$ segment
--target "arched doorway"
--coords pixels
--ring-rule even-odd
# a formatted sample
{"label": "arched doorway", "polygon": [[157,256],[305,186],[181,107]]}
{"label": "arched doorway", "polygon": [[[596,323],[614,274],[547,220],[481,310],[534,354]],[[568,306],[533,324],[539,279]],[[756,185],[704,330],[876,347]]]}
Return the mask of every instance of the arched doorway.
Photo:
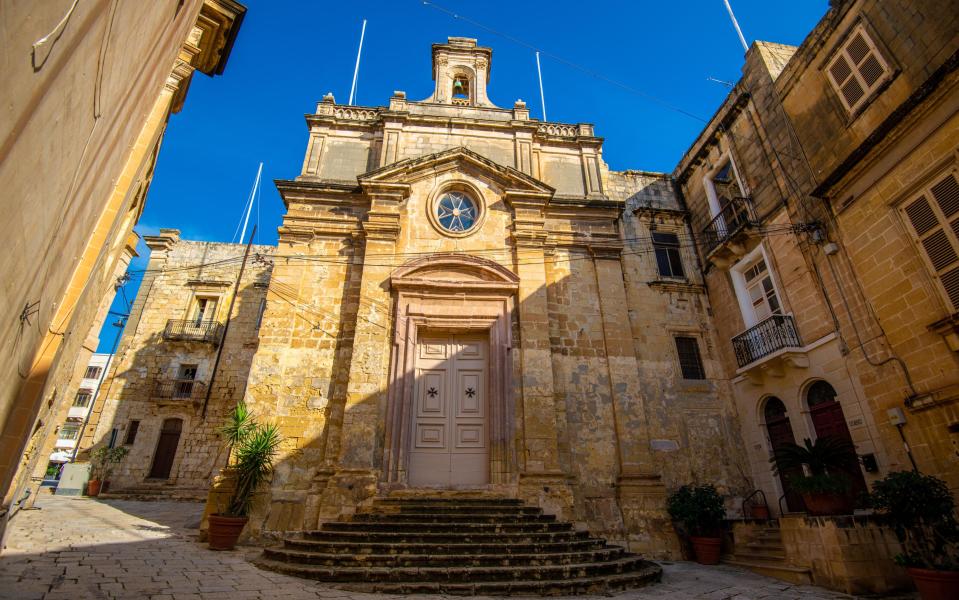
{"label": "arched doorway", "polygon": [[182,428],[182,418],[170,418],[164,420],[148,477],[158,479],[168,479],[173,465]]}
{"label": "arched doorway", "polygon": [[[764,407],[764,417],[772,450],[774,451],[788,444],[795,444],[795,439],[788,415],[784,404],[778,397],[771,397],[766,400]],[[794,512],[804,510],[804,505],[800,495],[791,489],[789,482],[792,477],[801,476],[802,472],[797,468],[778,472],[781,485],[785,495],[786,504],[789,511]]]}
{"label": "arched doorway", "polygon": [[[852,444],[852,438],[845,420],[841,405],[836,399],[837,394],[834,388],[826,381],[820,380],[810,385],[806,393],[806,400],[817,438],[830,437],[845,440]],[[860,468],[858,458],[852,458],[846,466],[847,471],[850,476],[852,485],[850,492],[858,505],[861,494],[867,490],[865,481]]]}

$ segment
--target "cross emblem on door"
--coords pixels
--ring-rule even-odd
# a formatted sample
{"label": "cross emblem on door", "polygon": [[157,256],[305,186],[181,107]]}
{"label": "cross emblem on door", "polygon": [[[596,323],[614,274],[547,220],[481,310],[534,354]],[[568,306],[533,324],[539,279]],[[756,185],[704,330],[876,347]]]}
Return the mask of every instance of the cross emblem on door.
{"label": "cross emblem on door", "polygon": [[428,396],[432,398],[436,396],[438,392],[436,388],[432,387],[430,387],[427,391]]}
{"label": "cross emblem on door", "polygon": [[473,398],[476,392],[473,388],[467,388],[465,392],[466,394],[469,398]]}

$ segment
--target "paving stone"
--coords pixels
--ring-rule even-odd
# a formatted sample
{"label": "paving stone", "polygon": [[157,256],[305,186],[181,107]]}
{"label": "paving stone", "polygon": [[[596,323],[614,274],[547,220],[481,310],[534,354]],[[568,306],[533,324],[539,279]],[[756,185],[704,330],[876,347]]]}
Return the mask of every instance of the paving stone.
{"label": "paving stone", "polygon": [[[402,596],[355,593],[258,569],[248,561],[260,553],[254,547],[232,552],[212,552],[198,542],[193,529],[203,505],[173,502],[98,501],[90,499],[52,496],[36,502],[41,510],[20,513],[11,523],[6,547],[0,559],[0,599],[33,600],[100,600],[111,599],[192,600],[321,599],[354,600],[442,600],[445,596]],[[663,583],[613,596],[617,600],[639,600],[659,598],[674,600],[762,600],[838,600],[852,597],[811,586],[796,586],[727,566],[706,567],[686,562],[663,563]],[[600,600],[595,595],[578,600]]]}

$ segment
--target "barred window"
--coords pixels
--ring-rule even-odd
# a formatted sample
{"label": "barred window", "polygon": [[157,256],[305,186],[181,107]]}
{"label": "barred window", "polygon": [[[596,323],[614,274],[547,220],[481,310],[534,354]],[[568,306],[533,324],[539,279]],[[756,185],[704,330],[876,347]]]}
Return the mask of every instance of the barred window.
{"label": "barred window", "polygon": [[932,185],[922,190],[919,195],[904,205],[903,212],[907,221],[911,224],[917,245],[921,247],[929,268],[936,277],[947,302],[951,306],[953,311],[959,311],[959,184],[954,174],[950,173],[945,176],[934,180]]}
{"label": "barred window", "polygon": [[695,337],[677,336],[675,339],[680,366],[682,373],[683,379],[696,380],[706,379],[702,361],[698,346],[698,342]]}
{"label": "barred window", "polygon": [[682,264],[678,235],[674,233],[656,232],[652,232],[652,239],[656,257],[658,269],[660,275],[666,277],[684,278],[685,276]]}
{"label": "barred window", "polygon": [[853,112],[869,98],[871,92],[877,88],[888,78],[891,70],[864,28],[860,25],[853,32],[838,52],[828,68],[829,77],[840,98],[849,111]]}

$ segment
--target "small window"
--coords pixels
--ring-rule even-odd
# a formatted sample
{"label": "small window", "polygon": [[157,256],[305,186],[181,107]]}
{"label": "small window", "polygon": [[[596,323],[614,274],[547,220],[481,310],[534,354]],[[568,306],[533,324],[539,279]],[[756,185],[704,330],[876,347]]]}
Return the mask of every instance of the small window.
{"label": "small window", "polygon": [[911,224],[917,245],[921,246],[928,265],[938,280],[947,302],[951,305],[953,311],[959,311],[959,184],[954,174],[950,173],[944,177],[936,179],[932,185],[925,189],[915,198],[905,204],[903,211],[907,221]]}
{"label": "small window", "polygon": [[256,323],[255,328],[258,329],[261,327],[267,303],[265,298],[260,300],[260,304],[258,310]]}
{"label": "small window", "polygon": [[201,323],[214,321],[216,317],[216,312],[218,303],[218,299],[214,297],[197,297],[195,304],[192,319],[199,326]]}
{"label": "small window", "polygon": [[694,337],[677,336],[675,339],[683,379],[692,380],[700,380],[705,379],[705,374],[697,339]]}
{"label": "small window", "polygon": [[872,92],[887,79],[891,71],[864,28],[860,25],[853,31],[828,68],[829,78],[846,108],[852,112],[861,106],[869,97]]}
{"label": "small window", "polygon": [[112,428],[110,436],[108,442],[108,448],[115,448],[119,432],[119,428]]}
{"label": "small window", "polygon": [[92,396],[92,391],[83,389],[78,392],[74,402],[72,406],[79,407],[85,407],[89,406]]}
{"label": "small window", "polygon": [[98,379],[102,371],[102,368],[98,366],[88,366],[84,374],[84,378],[91,379]]}
{"label": "small window", "polygon": [[134,444],[138,431],[140,421],[136,420],[131,420],[128,426],[125,438],[124,445],[130,445]]}
{"label": "small window", "polygon": [[74,440],[78,438],[81,430],[81,425],[74,423],[65,423],[60,429],[58,436],[59,439]]}
{"label": "small window", "polygon": [[665,277],[684,278],[685,276],[682,264],[678,235],[674,233],[657,232],[653,232],[652,237],[659,274]]}

